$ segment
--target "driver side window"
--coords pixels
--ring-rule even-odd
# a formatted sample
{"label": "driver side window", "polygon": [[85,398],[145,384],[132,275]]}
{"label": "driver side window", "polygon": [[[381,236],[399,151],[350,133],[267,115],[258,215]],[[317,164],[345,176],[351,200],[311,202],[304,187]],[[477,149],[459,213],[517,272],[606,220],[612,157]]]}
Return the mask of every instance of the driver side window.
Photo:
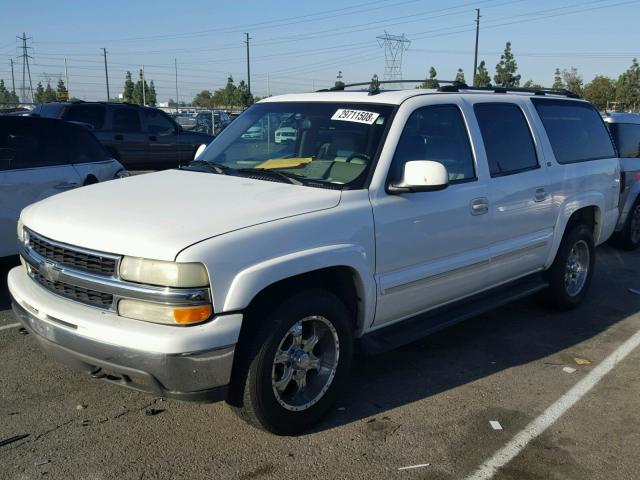
{"label": "driver side window", "polygon": [[405,163],[414,160],[428,160],[440,162],[447,168],[450,183],[469,181],[476,179],[473,157],[468,135],[460,109],[454,105],[434,105],[417,109],[411,114],[406,123],[397,146],[392,165],[393,180],[399,180],[402,176]]}
{"label": "driver side window", "polygon": [[161,111],[153,109],[145,109],[143,114],[145,119],[146,127],[148,132],[154,134],[173,134],[176,130],[176,125],[172,120]]}

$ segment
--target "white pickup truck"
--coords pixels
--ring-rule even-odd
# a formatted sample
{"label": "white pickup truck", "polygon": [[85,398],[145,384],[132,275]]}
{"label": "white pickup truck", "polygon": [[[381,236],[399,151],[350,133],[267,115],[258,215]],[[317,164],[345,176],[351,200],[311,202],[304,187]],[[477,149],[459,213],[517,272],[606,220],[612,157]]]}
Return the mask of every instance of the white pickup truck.
{"label": "white pickup truck", "polygon": [[[584,298],[594,271],[595,246],[607,240],[618,222],[619,162],[602,119],[591,104],[554,91],[520,92],[472,89],[453,84],[436,90],[378,91],[332,91],[271,97],[251,107],[218,136],[189,167],[134,177],[65,193],[29,206],[22,212],[18,233],[22,264],[9,272],[8,283],[16,315],[48,352],[95,377],[160,396],[189,400],[227,400],[249,423],[278,434],[296,434],[320,419],[335,400],[348,377],[355,341],[368,353],[392,348],[541,289],[550,302],[563,309],[575,307]],[[285,117],[295,127],[295,142],[275,142],[275,132]],[[258,125],[264,130],[260,138],[245,135]]]}

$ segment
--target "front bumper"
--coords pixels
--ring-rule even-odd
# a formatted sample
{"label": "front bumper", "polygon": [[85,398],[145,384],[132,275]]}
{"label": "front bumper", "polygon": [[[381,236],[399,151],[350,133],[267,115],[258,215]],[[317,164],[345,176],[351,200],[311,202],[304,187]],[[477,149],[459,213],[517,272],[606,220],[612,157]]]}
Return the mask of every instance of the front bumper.
{"label": "front bumper", "polygon": [[[183,336],[195,333],[192,327],[175,327],[138,322],[131,325],[148,329],[147,337],[136,331],[120,330],[121,342],[116,343],[112,337],[108,342],[83,335],[79,332],[93,332],[91,322],[96,313],[93,309],[53,295],[32,281],[26,274],[23,267],[17,267],[9,273],[8,282],[14,313],[27,330],[32,333],[45,351],[64,364],[110,382],[157,396],[194,401],[216,401],[225,399],[233,363],[235,344],[218,345],[203,349],[191,350],[184,347],[193,342]],[[227,342],[235,335],[228,335],[241,320],[230,321],[231,316],[217,318],[200,327],[198,338],[208,337],[217,329],[221,334],[223,330],[228,334],[217,336]],[[130,336],[138,334],[140,344],[149,345],[151,334],[160,336],[162,332],[164,337],[174,337],[173,347],[158,351],[136,348]],[[99,312],[99,321],[104,324],[117,321],[106,314]],[[117,316],[119,328],[129,322]],[[83,310],[85,319],[76,315]],[[219,326],[214,325],[220,319],[225,320]],[[157,341],[156,346],[163,347],[163,342]]]}

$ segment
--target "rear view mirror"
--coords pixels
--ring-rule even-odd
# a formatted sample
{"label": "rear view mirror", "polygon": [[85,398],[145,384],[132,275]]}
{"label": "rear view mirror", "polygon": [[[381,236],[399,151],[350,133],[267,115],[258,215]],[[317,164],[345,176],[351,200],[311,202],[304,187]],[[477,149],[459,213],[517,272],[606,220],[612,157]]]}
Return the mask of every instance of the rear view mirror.
{"label": "rear view mirror", "polygon": [[201,144],[197,149],[194,155],[194,160],[197,160],[200,154],[206,149],[207,145],[203,144]]}
{"label": "rear view mirror", "polygon": [[389,193],[402,193],[421,192],[436,191],[444,189],[448,186],[448,173],[446,167],[439,162],[426,160],[408,161],[404,166],[403,177],[400,181],[389,185],[388,189]]}

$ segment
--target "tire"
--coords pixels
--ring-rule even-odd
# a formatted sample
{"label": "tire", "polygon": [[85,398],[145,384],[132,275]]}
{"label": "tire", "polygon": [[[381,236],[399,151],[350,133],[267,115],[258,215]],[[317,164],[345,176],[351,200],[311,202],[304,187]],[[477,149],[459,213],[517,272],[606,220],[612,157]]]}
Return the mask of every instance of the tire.
{"label": "tire", "polygon": [[88,175],[83,184],[83,186],[86,186],[95,184],[99,183],[97,179],[92,175]]}
{"label": "tire", "polygon": [[307,429],[320,420],[338,396],[348,376],[353,353],[352,323],[342,302],[333,294],[325,291],[313,290],[301,293],[286,300],[270,313],[256,336],[254,344],[249,354],[240,405],[233,407],[243,420],[256,427],[280,435],[295,435]]}
{"label": "tire", "polygon": [[576,224],[567,228],[553,263],[545,273],[549,286],[545,293],[546,300],[555,308],[564,311],[572,309],[578,306],[584,298],[591,282],[595,265],[595,247],[591,228],[583,224]]}
{"label": "tire", "polygon": [[636,201],[630,211],[624,227],[622,231],[616,234],[615,239],[615,245],[622,249],[630,251],[637,249],[640,245],[640,198],[636,200]]}

